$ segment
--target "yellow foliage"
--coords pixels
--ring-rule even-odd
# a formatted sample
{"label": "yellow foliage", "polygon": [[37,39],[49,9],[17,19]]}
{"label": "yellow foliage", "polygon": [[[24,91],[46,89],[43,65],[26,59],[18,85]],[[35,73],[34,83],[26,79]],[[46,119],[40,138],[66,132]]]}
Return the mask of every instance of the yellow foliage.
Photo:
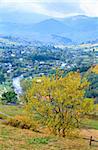
{"label": "yellow foliage", "polygon": [[81,119],[85,114],[90,112],[92,109],[93,101],[92,101],[85,99],[85,90],[89,85],[89,83],[85,80],[87,79],[82,79],[82,78],[79,72],[74,73],[72,72],[67,75],[67,76],[63,78],[61,77],[57,78],[51,77],[52,78],[46,77],[44,76],[40,78],[36,78],[32,80],[32,84],[31,88],[27,90],[26,96],[28,100],[26,101],[28,101],[26,105],[26,110],[29,111],[32,116],[38,116],[40,121],[45,125],[51,129],[55,134],[59,134],[65,136],[65,134],[74,128],[78,127]]}
{"label": "yellow foliage", "polygon": [[30,118],[31,117],[18,115],[12,118],[10,118],[6,121],[8,122],[4,122],[8,125],[9,125],[20,128],[25,129],[31,129],[35,130],[36,128],[36,126]]}
{"label": "yellow foliage", "polygon": [[96,74],[98,74],[98,65],[97,65],[93,67],[92,67],[91,71]]}

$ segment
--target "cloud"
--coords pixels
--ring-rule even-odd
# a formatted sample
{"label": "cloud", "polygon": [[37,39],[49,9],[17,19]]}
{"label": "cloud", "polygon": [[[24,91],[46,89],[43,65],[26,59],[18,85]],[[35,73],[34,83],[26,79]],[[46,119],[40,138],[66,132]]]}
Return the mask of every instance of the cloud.
{"label": "cloud", "polygon": [[63,17],[82,14],[87,15],[94,16],[98,16],[98,10],[97,12],[98,4],[97,0],[0,0],[0,7],[2,8],[6,7],[5,8],[10,11],[18,10],[16,11],[20,10],[22,11],[36,13],[46,15],[52,17],[65,18]]}
{"label": "cloud", "polygon": [[83,0],[81,0],[80,3],[80,8],[84,11],[86,15],[91,16],[98,16],[98,0],[85,0],[83,3]]}
{"label": "cloud", "polygon": [[76,0],[69,0],[69,2],[66,0],[60,0],[62,1],[56,0],[2,0],[0,1],[1,7],[5,8],[3,7],[6,7],[8,10],[8,7],[10,11],[15,10],[19,10],[28,12],[32,12],[41,14],[46,15],[52,17],[64,18],[65,16],[76,15],[80,14],[81,12],[81,10],[79,8],[79,4],[74,1]]}
{"label": "cloud", "polygon": [[64,2],[60,1],[62,2],[54,3],[47,3],[49,4],[45,3],[42,5],[42,6],[45,12],[46,13],[48,13],[46,14],[52,16],[56,17],[63,18],[67,16],[76,15],[77,15],[81,13],[83,12],[79,9],[79,4],[78,3],[74,3]]}

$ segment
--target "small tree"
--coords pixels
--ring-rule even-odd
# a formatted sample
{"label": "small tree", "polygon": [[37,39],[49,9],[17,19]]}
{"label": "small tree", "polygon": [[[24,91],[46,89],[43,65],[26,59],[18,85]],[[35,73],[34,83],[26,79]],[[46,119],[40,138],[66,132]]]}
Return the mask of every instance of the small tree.
{"label": "small tree", "polygon": [[79,127],[81,120],[85,115],[92,111],[93,107],[93,100],[89,99],[87,99],[84,97],[85,93],[85,89],[87,88],[89,84],[88,83],[85,79],[83,81],[80,74],[78,73],[69,73],[66,77],[62,78],[58,77],[54,78],[45,77],[37,78],[33,79],[31,88],[27,90],[26,95],[27,101],[26,108],[30,113],[34,117],[39,116],[39,121],[51,129],[53,133],[63,135],[61,136],[65,136],[68,132],[69,133],[75,128]]}
{"label": "small tree", "polygon": [[29,89],[32,87],[32,79],[25,79],[21,80],[21,85],[23,94],[20,96],[20,98],[23,103],[27,103],[28,99],[26,93],[28,90]]}
{"label": "small tree", "polygon": [[12,103],[16,104],[18,102],[17,95],[14,91],[7,91],[9,92],[4,92],[2,95],[1,102],[4,104]]}

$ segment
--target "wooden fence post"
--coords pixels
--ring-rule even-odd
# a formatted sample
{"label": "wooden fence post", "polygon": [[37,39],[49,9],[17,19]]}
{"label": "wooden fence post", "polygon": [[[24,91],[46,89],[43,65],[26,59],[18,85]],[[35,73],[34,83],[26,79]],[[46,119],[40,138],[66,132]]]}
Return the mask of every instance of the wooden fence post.
{"label": "wooden fence post", "polygon": [[89,145],[91,146],[93,139],[92,141],[92,137],[91,135]]}

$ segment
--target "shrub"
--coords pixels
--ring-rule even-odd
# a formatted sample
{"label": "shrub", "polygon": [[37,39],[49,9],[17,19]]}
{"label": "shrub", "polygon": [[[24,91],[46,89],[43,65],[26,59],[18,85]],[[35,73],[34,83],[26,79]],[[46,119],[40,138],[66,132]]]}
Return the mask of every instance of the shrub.
{"label": "shrub", "polygon": [[11,103],[16,104],[18,100],[17,95],[14,91],[7,91],[9,92],[4,92],[2,95],[1,101],[4,105],[5,104]]}
{"label": "shrub", "polygon": [[8,125],[12,125],[11,126],[23,129],[31,129],[36,130],[36,124],[32,123],[34,122],[32,121],[31,120],[29,117],[25,116],[20,116],[18,115],[14,117],[7,120],[6,124]]}
{"label": "shrub", "polygon": [[31,88],[27,90],[26,96],[27,100],[26,108],[29,113],[35,118],[38,114],[39,116],[39,121],[44,125],[49,128],[54,134],[58,134],[62,136],[68,135],[70,133],[75,129],[79,127],[81,120],[85,115],[86,114],[90,113],[93,109],[93,101],[94,100],[85,98],[85,90],[89,85],[89,84],[85,78],[82,78],[80,73],[75,73],[71,72],[63,78],[58,76],[49,78],[50,77],[45,77],[37,78],[33,79]]}
{"label": "shrub", "polygon": [[32,144],[48,144],[50,140],[50,138],[48,137],[42,137],[40,138],[34,138],[29,140],[29,143]]}

